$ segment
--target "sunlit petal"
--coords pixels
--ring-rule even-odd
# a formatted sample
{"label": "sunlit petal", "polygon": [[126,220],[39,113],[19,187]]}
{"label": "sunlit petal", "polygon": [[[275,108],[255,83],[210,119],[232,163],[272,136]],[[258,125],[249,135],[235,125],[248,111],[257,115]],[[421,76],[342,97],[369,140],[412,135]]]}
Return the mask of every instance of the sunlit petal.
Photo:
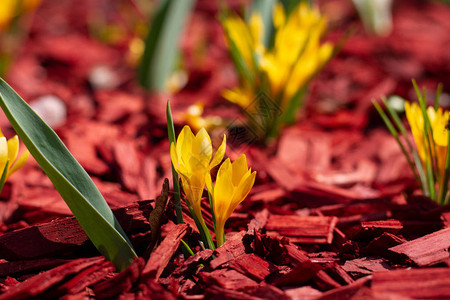
{"label": "sunlit petal", "polygon": [[8,171],[6,180],[7,179],[11,176],[11,175],[24,166],[27,161],[28,161],[30,154],[28,150],[26,150],[21,154],[17,160]]}
{"label": "sunlit petal", "polygon": [[218,165],[222,160],[225,154],[226,150],[226,136],[224,133],[223,139],[221,144],[217,150],[212,160],[209,168],[211,169]]}
{"label": "sunlit petal", "polygon": [[4,169],[8,159],[8,150],[7,141],[5,137],[3,136],[1,137],[0,138],[0,174],[2,173]]}
{"label": "sunlit petal", "polygon": [[19,140],[17,135],[15,135],[15,136],[7,141],[8,151],[8,158],[10,162],[10,164],[11,166],[14,162],[18,154],[19,146]]}

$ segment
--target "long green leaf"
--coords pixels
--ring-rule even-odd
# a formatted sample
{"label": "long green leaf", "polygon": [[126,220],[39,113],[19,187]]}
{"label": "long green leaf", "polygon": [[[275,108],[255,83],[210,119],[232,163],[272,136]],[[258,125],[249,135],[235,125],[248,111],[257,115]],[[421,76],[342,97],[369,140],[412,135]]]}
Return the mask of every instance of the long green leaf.
{"label": "long green leaf", "polygon": [[184,23],[192,8],[195,2],[194,0],[161,0],[157,11],[153,18],[153,22],[145,43],[145,48],[139,71],[139,83],[148,90],[160,92],[164,90],[166,81],[170,74],[174,69],[177,56],[179,39]]}
{"label": "long green leaf", "polygon": [[123,270],[132,262],[136,255],[125,233],[114,216],[103,197],[89,176],[68,150],[56,134],[4,80],[0,78],[0,105],[18,135],[22,140],[32,155],[50,179],[92,242],[100,252],[104,256],[113,263],[118,270]]}
{"label": "long green leaf", "polygon": [[[172,172],[174,192],[175,203],[176,215],[178,224],[184,223],[183,220],[181,202],[181,196],[179,182],[179,177],[172,163]],[[166,109],[166,115],[168,132],[169,144],[169,152],[170,150],[170,146],[173,142],[176,146],[176,141],[173,120],[169,101],[168,99]]]}

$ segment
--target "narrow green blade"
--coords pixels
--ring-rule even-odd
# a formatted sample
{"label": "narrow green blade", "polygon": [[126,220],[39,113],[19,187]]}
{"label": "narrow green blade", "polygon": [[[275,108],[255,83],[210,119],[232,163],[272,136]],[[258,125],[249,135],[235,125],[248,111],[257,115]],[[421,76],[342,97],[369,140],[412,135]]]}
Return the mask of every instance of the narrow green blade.
{"label": "narrow green blade", "polygon": [[[179,177],[172,163],[171,165],[172,167],[173,184],[175,203],[176,215],[178,224],[184,223],[183,220],[181,202],[181,196],[179,182]],[[168,132],[169,144],[169,153],[170,151],[170,146],[173,142],[176,146],[176,141],[175,132],[172,115],[169,101],[168,99],[166,109],[166,115]]]}
{"label": "narrow green blade", "polygon": [[125,233],[121,227],[101,194],[89,176],[68,150],[56,134],[4,80],[0,78],[0,105],[18,135],[22,140],[32,155],[50,179],[75,216],[87,235],[102,255],[111,260],[118,270],[123,270],[132,262],[136,255]]}
{"label": "narrow green blade", "polygon": [[140,84],[148,90],[160,92],[164,90],[166,81],[170,74],[174,69],[178,51],[179,38],[185,21],[195,3],[195,0],[161,0],[157,11],[153,18],[151,28],[146,40],[144,52],[138,75]]}

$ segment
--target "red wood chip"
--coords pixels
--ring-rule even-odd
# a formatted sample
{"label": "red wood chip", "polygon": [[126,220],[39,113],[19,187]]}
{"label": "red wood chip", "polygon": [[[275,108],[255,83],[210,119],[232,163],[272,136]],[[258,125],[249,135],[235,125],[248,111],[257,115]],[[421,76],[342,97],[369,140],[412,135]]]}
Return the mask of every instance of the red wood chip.
{"label": "red wood chip", "polygon": [[49,269],[60,265],[68,262],[68,260],[61,259],[47,258],[43,258],[45,259],[31,260],[14,261],[8,262],[4,262],[0,263],[0,276],[13,275],[13,274],[29,272],[36,272]]}
{"label": "red wood chip", "polygon": [[189,232],[190,227],[186,224],[177,224],[172,231],[169,232],[165,238],[158,247],[151,255],[145,266],[145,267],[142,273],[142,280],[147,280],[151,278],[156,280],[159,278],[175,252],[177,250],[182,238]]}
{"label": "red wood chip", "polygon": [[[285,247],[287,251],[292,264],[295,266],[304,265],[308,266],[309,269],[314,271],[316,267],[311,267],[310,260],[306,254],[306,253],[298,249],[295,245],[291,244],[287,244]],[[323,290],[327,290],[340,287],[341,285],[332,278],[326,273],[322,270],[317,270],[316,275],[313,279],[317,286]]]}
{"label": "red wood chip", "polygon": [[232,236],[231,238],[227,239],[225,243],[220,247],[215,250],[216,258],[210,262],[210,266],[215,269],[231,261],[244,254],[245,254],[245,247],[242,240],[246,233],[243,231],[239,233]]}
{"label": "red wood chip", "polygon": [[303,284],[314,277],[321,269],[320,265],[314,263],[309,260],[307,260],[297,265],[294,269],[280,277],[275,280],[274,285],[279,287],[290,286],[297,286]]}
{"label": "red wood chip", "polygon": [[405,242],[407,241],[404,239],[389,233],[383,233],[382,235],[376,238],[370,242],[364,250],[368,255],[380,255],[384,257],[387,257],[388,253],[386,250],[389,248],[396,246]]}
{"label": "red wood chip", "polygon": [[222,269],[218,269],[220,270],[215,270],[211,272],[200,272],[199,275],[202,280],[206,286],[218,285],[224,289],[235,290],[243,290],[247,289],[251,287],[256,287],[258,284],[253,280],[249,278],[234,270]]}
{"label": "red wood chip", "polygon": [[446,228],[441,230],[391,248],[389,250],[399,254],[403,254],[407,256],[419,266],[430,266],[444,261],[449,258],[450,238],[450,228]]}
{"label": "red wood chip", "polygon": [[[28,227],[4,234],[0,236],[0,256],[9,260],[25,259],[30,259],[64,253],[67,254],[72,251],[74,251],[80,246],[88,243],[88,238],[74,217],[70,217]],[[131,204],[132,205],[112,210],[125,231],[132,230],[142,229],[149,230],[148,222],[143,213],[148,213],[152,208],[148,201],[144,201]]]}
{"label": "red wood chip", "polygon": [[264,228],[267,222],[269,215],[269,211],[266,209],[263,210],[255,214],[255,218],[252,220],[250,222],[248,226],[248,233],[252,233],[255,231],[259,231],[263,228]]}
{"label": "red wood chip", "polygon": [[336,217],[312,216],[294,216],[274,215],[270,215],[265,227],[269,234],[274,232],[281,235],[287,236],[291,241],[299,243],[315,243],[332,244],[333,231],[338,220]]}
{"label": "red wood chip", "polygon": [[141,274],[144,266],[144,262],[142,258],[136,258],[130,266],[122,272],[114,274],[114,276],[103,281],[93,286],[93,290],[97,299],[109,299],[119,294],[125,293],[129,291],[137,281]]}
{"label": "red wood chip", "polygon": [[425,268],[423,269],[417,269],[395,270],[387,272],[377,272],[373,273],[371,288],[375,291],[392,293],[417,299],[450,299],[450,268]]}
{"label": "red wood chip", "polygon": [[245,254],[238,257],[234,260],[230,262],[229,267],[257,281],[261,281],[271,274],[280,270],[278,267],[270,262],[265,260],[254,254]]}
{"label": "red wood chip", "polygon": [[354,295],[363,288],[364,288],[369,285],[370,281],[368,277],[364,278],[362,278],[349,285],[344,286],[327,292],[323,294],[319,297],[314,300],[329,300],[348,299],[352,299],[356,300],[359,298],[353,298]]}
{"label": "red wood chip", "polygon": [[361,224],[355,228],[354,228],[352,233],[348,233],[349,238],[354,239],[362,239],[373,238],[379,236],[384,233],[388,233],[395,234],[399,232],[403,227],[402,223],[397,220],[383,220],[379,221],[375,221],[361,222]]}
{"label": "red wood chip", "polygon": [[60,286],[56,290],[53,294],[55,297],[60,295],[69,294],[77,294],[82,292],[87,287],[93,285],[102,280],[108,275],[112,273],[115,269],[111,262],[107,261],[106,262],[92,266],[84,270],[71,279]]}
{"label": "red wood chip", "polygon": [[346,272],[350,273],[353,277],[357,278],[369,275],[375,272],[390,270],[393,269],[389,265],[385,259],[377,258],[367,258],[362,258],[346,261],[342,267]]}
{"label": "red wood chip", "polygon": [[96,257],[92,258],[83,258],[74,260],[68,263],[55,268],[32,277],[8,289],[4,294],[0,295],[1,300],[9,299],[14,300],[23,299],[37,296],[48,290],[48,289],[64,280],[67,276],[76,274],[89,267],[96,264],[100,264],[105,261],[103,257]]}

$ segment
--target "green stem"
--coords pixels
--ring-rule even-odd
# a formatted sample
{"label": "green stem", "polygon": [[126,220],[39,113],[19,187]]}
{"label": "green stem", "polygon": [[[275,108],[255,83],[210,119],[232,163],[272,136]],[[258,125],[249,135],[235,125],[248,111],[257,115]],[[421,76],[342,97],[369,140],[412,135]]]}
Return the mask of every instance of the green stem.
{"label": "green stem", "polygon": [[203,217],[201,217],[199,221],[200,221],[201,226],[204,232],[204,234],[206,238],[206,242],[209,249],[215,250],[215,248],[210,232],[205,223]]}
{"label": "green stem", "polygon": [[197,227],[200,233],[203,243],[209,248],[213,250],[215,249],[214,243],[212,242],[212,238],[208,228],[207,227],[202,216],[203,215],[197,216],[195,212],[192,207],[188,204],[188,207]]}
{"label": "green stem", "polygon": [[211,211],[212,219],[214,227],[214,232],[216,229],[216,221],[214,211],[213,205],[214,205],[211,193],[210,192],[209,190],[208,192],[208,197]]}
{"label": "green stem", "polygon": [[216,227],[216,235],[217,247],[219,247],[224,244],[225,239],[224,238],[224,226],[220,225],[221,226]]}
{"label": "green stem", "polygon": [[[182,213],[180,190],[178,173],[176,171],[172,163],[171,165],[172,169],[173,182],[174,194],[175,206],[177,221],[178,224],[184,223]],[[167,123],[169,142],[169,152],[170,150],[170,146],[173,142],[175,146],[176,145],[174,125],[169,100],[167,102],[166,113]]]}
{"label": "green stem", "polygon": [[6,177],[8,172],[9,163],[9,159],[8,159],[2,173],[0,180],[0,194],[2,190],[6,181]]}

